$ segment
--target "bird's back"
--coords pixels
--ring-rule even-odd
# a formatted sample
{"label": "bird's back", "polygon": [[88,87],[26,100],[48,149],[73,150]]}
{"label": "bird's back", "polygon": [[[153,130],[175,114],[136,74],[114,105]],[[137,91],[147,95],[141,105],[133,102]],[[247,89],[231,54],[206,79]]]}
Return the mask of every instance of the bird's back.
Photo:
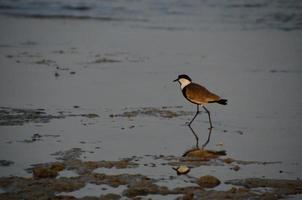
{"label": "bird's back", "polygon": [[206,104],[211,101],[216,101],[220,100],[220,97],[217,95],[211,92],[204,87],[198,84],[194,83],[190,83],[190,84],[183,88],[183,95],[191,102],[197,104]]}

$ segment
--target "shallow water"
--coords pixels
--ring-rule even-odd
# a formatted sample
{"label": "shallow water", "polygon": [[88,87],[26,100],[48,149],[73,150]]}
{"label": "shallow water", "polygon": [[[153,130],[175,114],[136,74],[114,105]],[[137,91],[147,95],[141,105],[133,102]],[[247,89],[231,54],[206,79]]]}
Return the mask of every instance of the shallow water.
{"label": "shallow water", "polygon": [[193,0],[184,1],[174,0],[155,0],[151,1],[141,0],[136,1],[130,0],[125,1],[121,0],[110,1],[106,0],[63,0],[59,1],[47,0],[42,1],[36,0],[21,0],[17,1],[3,0],[0,3],[0,13],[18,16],[23,16],[45,18],[67,18],[96,19],[104,21],[121,21],[135,27],[140,27],[154,29],[177,30],[235,30],[256,30],[261,29],[296,30],[301,30],[302,24],[302,3],[298,0],[290,0],[292,1],[280,0],[276,1],[266,0],[248,1],[234,0],[230,1],[208,0],[197,1]]}
{"label": "shallow water", "polygon": [[[191,119],[190,115],[168,118],[150,115],[139,115],[135,117],[110,117],[110,116],[149,107],[161,109],[165,106],[172,106],[167,110],[193,112],[197,109],[183,98],[178,85],[172,82],[180,73],[187,73],[195,81],[202,84],[212,91],[229,100],[228,106],[209,105],[214,127],[207,149],[218,150],[226,150],[227,156],[238,160],[255,161],[278,161],[282,163],[263,165],[242,165],[239,171],[230,170],[228,166],[203,166],[194,168],[189,175],[193,177],[210,174],[222,180],[250,177],[260,177],[290,179],[302,178],[301,168],[302,160],[300,154],[301,141],[302,99],[301,91],[302,79],[301,59],[302,46],[299,2],[271,1],[267,3],[252,4],[236,2],[204,1],[206,13],[200,14],[194,1],[189,1],[178,14],[170,15],[164,6],[177,10],[181,2],[173,1],[173,8],[160,1],[147,2],[147,6],[138,0],[138,13],[134,18],[142,21],[118,21],[65,19],[48,19],[49,0],[44,4],[40,12],[47,18],[24,18],[0,17],[0,27],[4,27],[0,33],[0,106],[16,108],[43,108],[47,113],[54,114],[61,112],[76,114],[85,114],[92,113],[100,116],[95,118],[77,116],[60,119],[52,119],[47,123],[26,123],[21,126],[0,126],[0,160],[7,160],[15,162],[9,166],[1,166],[0,175],[31,176],[24,170],[32,164],[55,161],[56,157],[53,153],[79,147],[84,151],[80,158],[86,160],[115,160],[135,156],[143,157],[137,161],[143,166],[136,169],[129,169],[130,173],[139,172],[157,178],[163,178],[163,184],[172,187],[187,183],[185,177],[167,181],[169,175],[175,176],[175,171],[161,164],[167,161],[154,159],[146,155],[180,156],[195,145],[195,138],[185,123]],[[200,146],[206,141],[208,134],[207,114],[203,113],[191,125],[200,138]],[[284,23],[269,17],[268,23],[257,21],[256,15],[244,10],[257,10],[259,18],[271,15],[269,11],[285,13],[293,13],[294,17]],[[100,7],[109,4],[114,7],[120,4],[127,8],[136,8],[120,1],[95,1]],[[6,9],[0,12],[28,14],[20,8]],[[87,16],[85,8],[63,13],[69,14],[73,12]],[[142,5],[156,8],[145,13],[141,11]],[[33,142],[29,142],[36,133],[42,135],[41,139]],[[120,173],[120,170],[110,169],[106,173]],[[222,184],[218,189],[227,190],[229,186]],[[63,12],[60,8],[55,8],[52,14]],[[11,3],[14,7],[15,2],[1,1],[1,5]],[[37,9],[28,10],[29,14],[36,14]],[[222,20],[226,12],[230,12],[230,17]],[[247,17],[237,18],[240,13],[246,13]],[[130,18],[125,10],[124,18]],[[117,17],[109,10],[110,16]],[[57,137],[47,137],[47,135],[57,135]]]}

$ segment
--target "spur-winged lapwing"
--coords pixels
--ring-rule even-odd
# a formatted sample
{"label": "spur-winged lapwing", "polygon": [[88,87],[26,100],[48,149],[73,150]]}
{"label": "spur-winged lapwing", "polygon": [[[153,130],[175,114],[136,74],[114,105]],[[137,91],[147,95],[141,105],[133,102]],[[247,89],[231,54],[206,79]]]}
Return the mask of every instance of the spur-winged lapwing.
{"label": "spur-winged lapwing", "polygon": [[209,103],[216,103],[220,104],[225,105],[227,104],[227,100],[222,98],[206,89],[206,88],[198,84],[192,82],[192,79],[188,76],[184,74],[178,76],[178,78],[173,82],[177,81],[179,82],[182,92],[185,98],[192,103],[196,104],[197,106],[197,112],[189,123],[189,127],[199,113],[199,105],[201,105],[207,113],[208,115],[210,125],[210,129],[213,128],[212,124],[209,110],[204,106],[208,104]]}

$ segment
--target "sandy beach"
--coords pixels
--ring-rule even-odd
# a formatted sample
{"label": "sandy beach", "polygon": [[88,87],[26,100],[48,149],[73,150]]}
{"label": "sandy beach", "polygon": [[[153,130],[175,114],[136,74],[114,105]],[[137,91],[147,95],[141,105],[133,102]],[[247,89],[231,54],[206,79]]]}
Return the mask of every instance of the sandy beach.
{"label": "sandy beach", "polygon": [[[212,199],[281,199],[298,199],[302,197],[301,145],[302,95],[300,91],[302,83],[302,43],[301,30],[256,29],[252,30],[212,30],[168,29],[138,26],[133,22],[77,18],[23,17],[0,15],[0,156],[0,199],[112,199],[197,199],[201,198]],[[214,126],[208,143],[203,150],[207,155],[183,156],[185,152],[196,147],[196,141],[190,129],[185,125],[193,116],[196,108],[182,97],[178,84],[171,82],[181,73],[189,74],[194,81],[200,83],[229,101],[227,106],[209,105]],[[209,131],[206,113],[202,112],[197,118],[192,127],[199,137],[199,148],[207,141]],[[201,184],[201,177],[209,175],[220,180],[218,186],[208,187]],[[173,168],[184,164],[192,169],[187,175],[177,175]],[[44,185],[49,196],[35,193],[35,188],[28,188],[30,184]]]}

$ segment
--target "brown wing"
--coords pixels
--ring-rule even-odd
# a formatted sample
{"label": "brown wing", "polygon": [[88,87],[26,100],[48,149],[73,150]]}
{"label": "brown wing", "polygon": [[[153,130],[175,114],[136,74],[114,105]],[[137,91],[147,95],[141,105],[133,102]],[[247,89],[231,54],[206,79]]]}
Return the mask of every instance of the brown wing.
{"label": "brown wing", "polygon": [[190,84],[184,88],[183,93],[186,98],[190,101],[197,104],[205,104],[209,102],[210,101],[216,101],[220,99],[221,98],[217,95],[212,93],[204,87],[195,83],[192,83]]}

